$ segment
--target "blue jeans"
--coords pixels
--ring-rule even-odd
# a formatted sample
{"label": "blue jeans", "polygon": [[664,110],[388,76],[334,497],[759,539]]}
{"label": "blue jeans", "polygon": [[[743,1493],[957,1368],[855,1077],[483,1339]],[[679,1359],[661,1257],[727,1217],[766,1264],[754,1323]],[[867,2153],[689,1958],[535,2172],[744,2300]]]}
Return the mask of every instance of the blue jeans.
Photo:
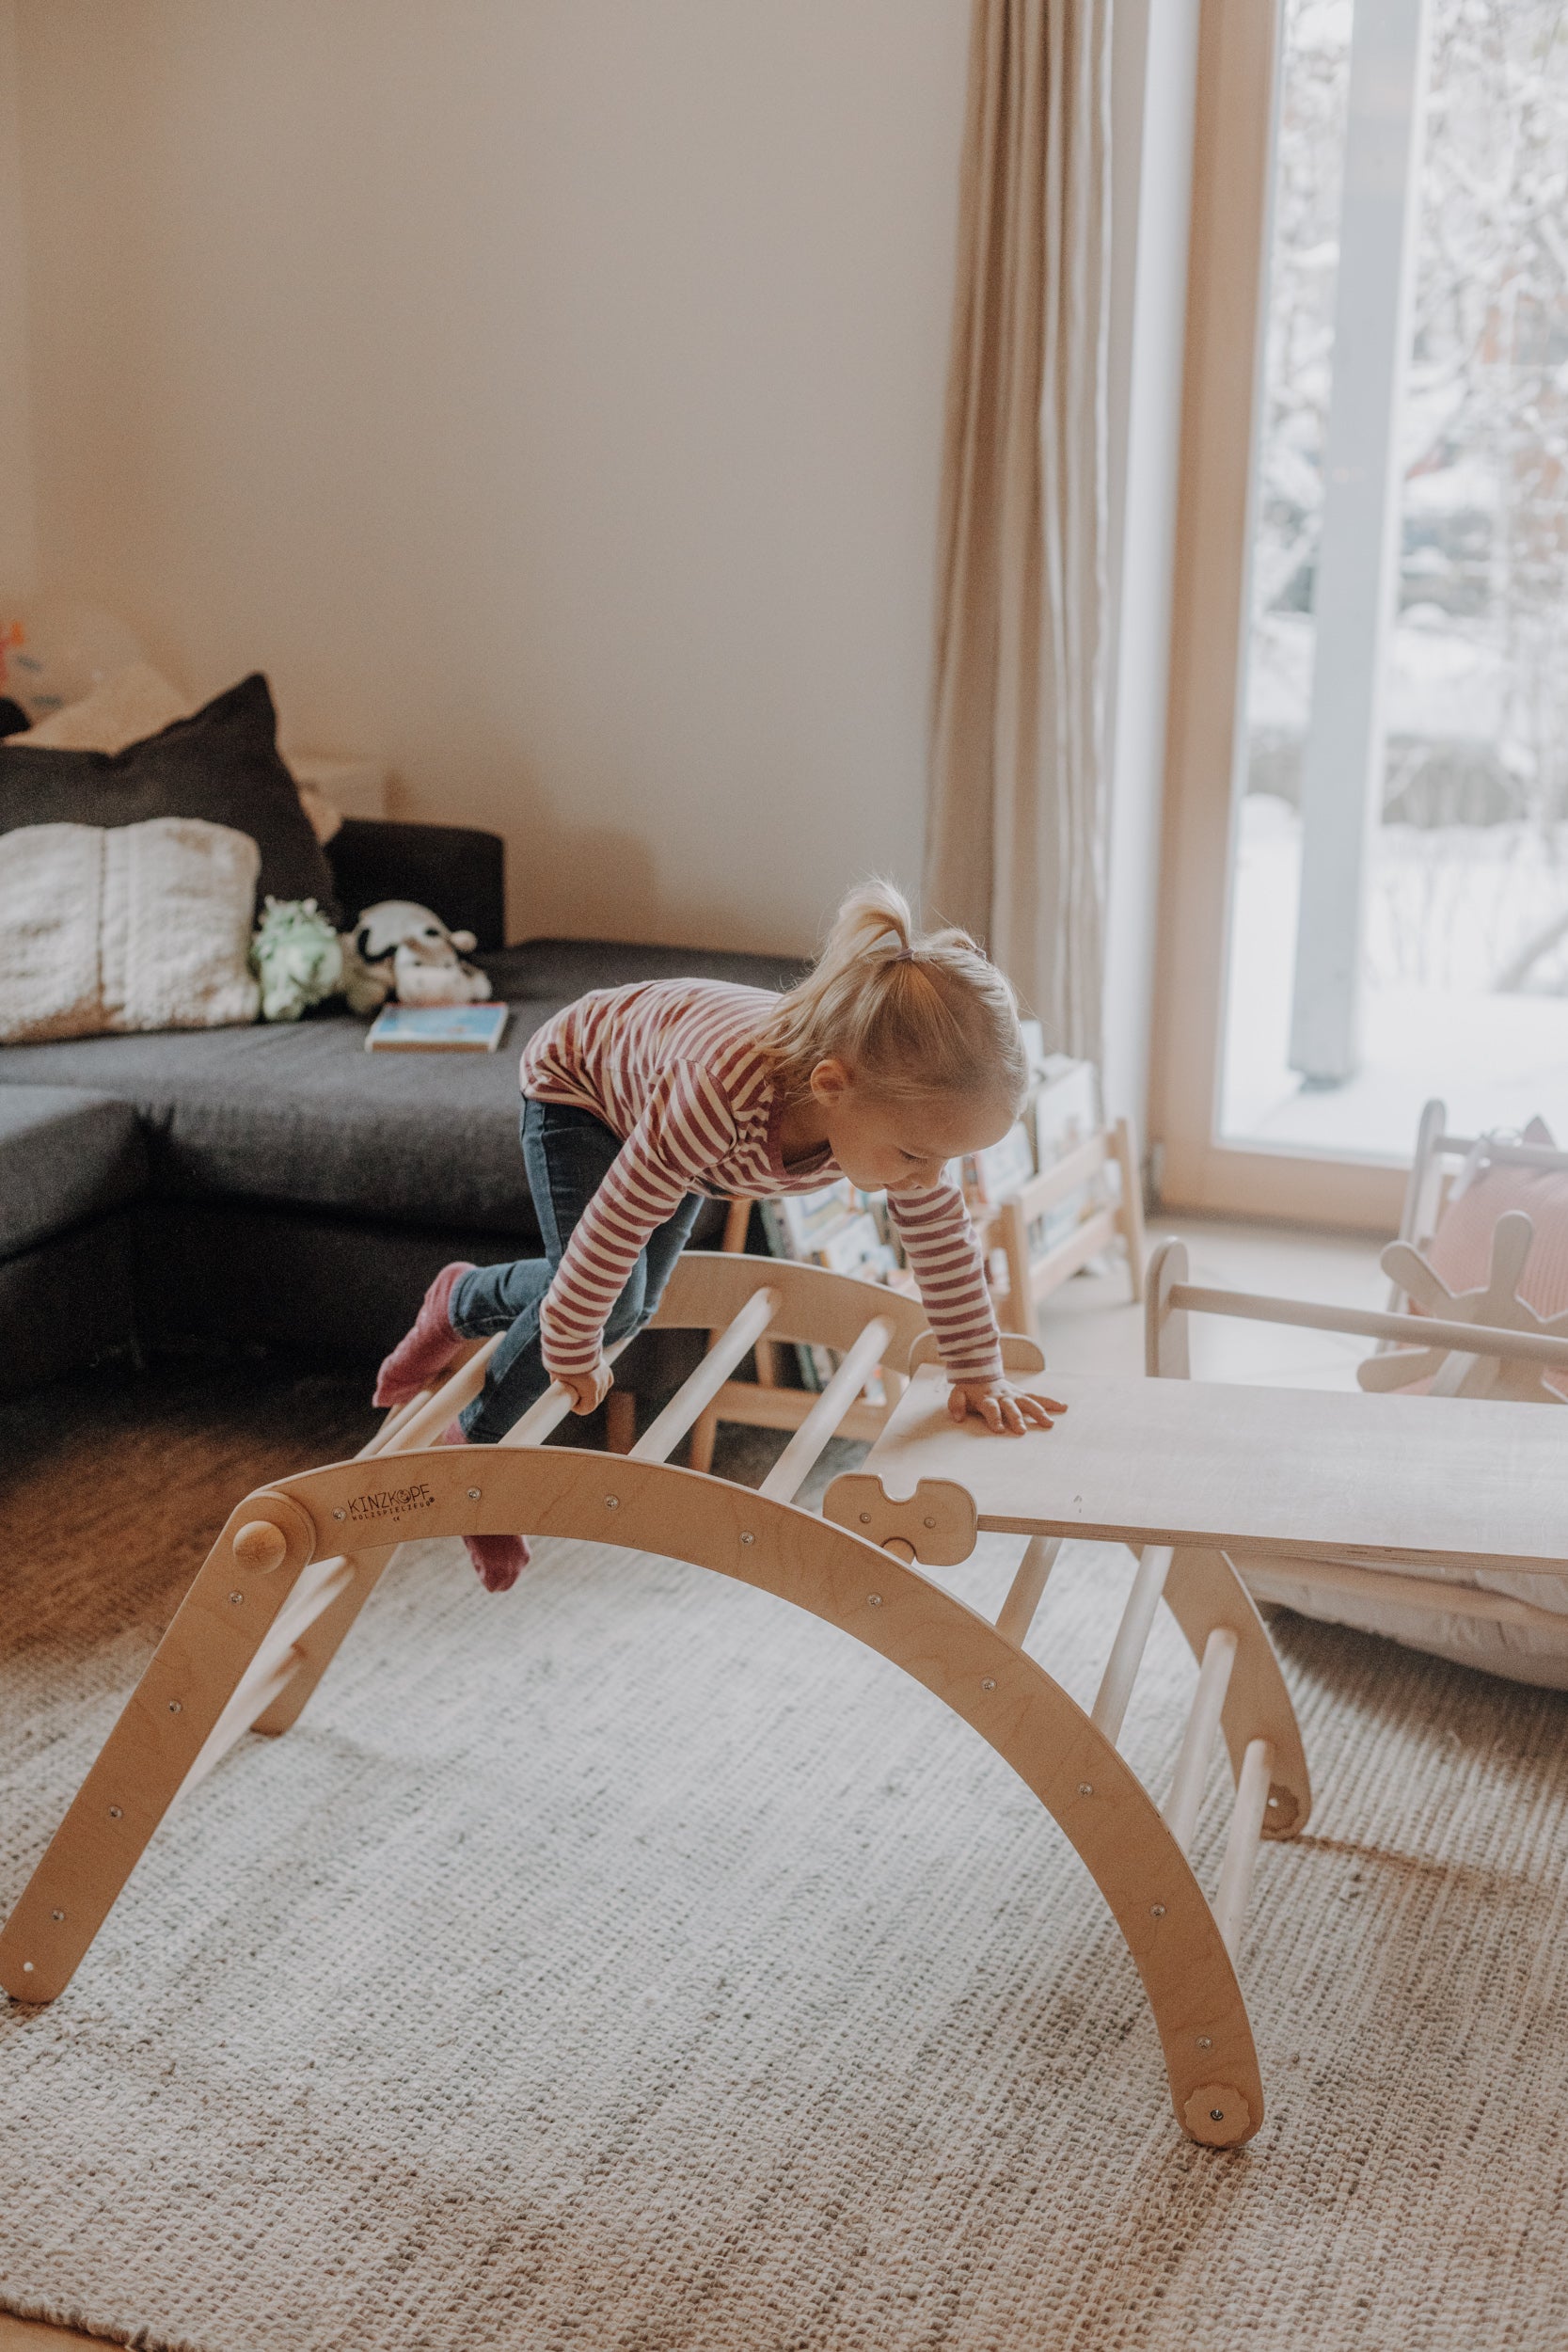
{"label": "blue jeans", "polygon": [[[496,1443],[550,1384],[540,1343],[540,1308],[572,1233],[622,1148],[620,1140],[605,1123],[584,1109],[524,1098],[520,1137],[525,1167],[544,1241],[545,1256],[474,1269],[453,1290],[450,1311],[454,1329],[467,1338],[506,1334],[489,1360],[483,1391],[458,1418],[470,1443]],[[700,1207],[701,1195],[689,1193],[669,1219],[650,1235],[606,1322],[605,1341],[616,1341],[642,1328],[655,1311]]]}

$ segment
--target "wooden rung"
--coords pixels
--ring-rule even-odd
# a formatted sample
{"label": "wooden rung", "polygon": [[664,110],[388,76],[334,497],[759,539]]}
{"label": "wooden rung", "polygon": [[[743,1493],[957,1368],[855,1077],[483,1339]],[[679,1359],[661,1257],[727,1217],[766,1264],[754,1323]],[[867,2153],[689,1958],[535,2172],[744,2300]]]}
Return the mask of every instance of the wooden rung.
{"label": "wooden rung", "polygon": [[424,1406],[412,1415],[378,1452],[388,1454],[419,1450],[437,1439],[457,1413],[478,1395],[483,1384],[485,1369],[502,1335],[497,1334],[480,1346],[448,1378]]}
{"label": "wooden rung", "polygon": [[1547,1335],[1494,1327],[1420,1315],[1389,1313],[1180,1283],[1169,1289],[1166,1302],[1170,1309],[1321,1330],[1560,1367],[1568,1366],[1568,1340]]}
{"label": "wooden rung", "polygon": [[338,1555],[306,1566],[226,1704],[181,1787],[182,1795],[205,1777],[270,1707],[303,1661],[304,1652],[298,1645],[305,1632],[353,1582],[356,1572],[353,1559]]}
{"label": "wooden rung", "polygon": [[434,1391],[426,1386],[411,1398],[388,1411],[374,1437],[361,1449],[356,1458],[371,1458],[385,1451],[401,1430],[432,1398]]}
{"label": "wooden rung", "polygon": [[[819,1392],[732,1379],[723,1383],[711,1407],[719,1421],[793,1432],[803,1424],[818,1401]],[[858,1400],[849,1408],[840,1424],[838,1435],[867,1444],[874,1442],[887,1425],[888,1407]]]}
{"label": "wooden rung", "polygon": [[998,1632],[1021,1648],[1027,1637],[1050,1575],[1060,1551],[1063,1538],[1036,1535],[1029,1539],[1008,1592],[995,1623]]}
{"label": "wooden rung", "polygon": [[1204,1792],[1226,1697],[1238,1649],[1238,1635],[1230,1628],[1215,1627],[1206,1638],[1197,1683],[1164,1811],[1166,1826],[1184,1854],[1188,1851]]}
{"label": "wooden rung", "polygon": [[1143,1549],[1132,1588],[1122,1614],[1092,1710],[1092,1720],[1099,1730],[1114,1743],[1118,1736],[1173,1555],[1171,1547],[1150,1545]]}
{"label": "wooden rung", "polygon": [[1230,1829],[1219,1883],[1212,1906],[1216,1922],[1227,1951],[1234,1962],[1247,1908],[1253,1872],[1266,1812],[1275,1761],[1274,1743],[1264,1739],[1253,1739],[1247,1745],[1238,1784]]}
{"label": "wooden rung", "polygon": [[[557,1380],[553,1382],[497,1442],[501,1447],[514,1449],[541,1445],[566,1418],[572,1409],[573,1392]],[[611,1367],[631,1343],[630,1336],[614,1343],[604,1351],[604,1361]]]}
{"label": "wooden rung", "polygon": [[873,1318],[849,1348],[825,1390],[819,1395],[758,1490],[763,1497],[782,1502],[791,1502],[825,1448],[860,1395],[893,1335],[893,1325],[883,1318]]}
{"label": "wooden rung", "polygon": [[647,1462],[663,1462],[724,1384],[728,1376],[778,1313],[782,1302],[779,1291],[766,1286],[755,1292],[631,1451],[630,1459]]}
{"label": "wooden rung", "polygon": [[183,1780],[173,1803],[179,1804],[208,1776],[282,1693],[305,1661],[305,1650],[294,1645],[279,1656],[269,1655],[269,1671],[261,1677],[249,1673],[237,1688]]}

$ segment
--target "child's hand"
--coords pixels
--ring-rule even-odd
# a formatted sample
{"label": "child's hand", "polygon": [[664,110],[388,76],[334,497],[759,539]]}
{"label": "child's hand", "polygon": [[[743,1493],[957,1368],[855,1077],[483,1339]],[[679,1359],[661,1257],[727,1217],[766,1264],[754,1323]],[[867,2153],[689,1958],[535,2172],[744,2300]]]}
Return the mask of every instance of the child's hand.
{"label": "child's hand", "polygon": [[1047,1430],[1054,1426],[1051,1416],[1064,1413],[1068,1406],[1060,1401],[1016,1390],[1005,1376],[953,1382],[949,1392],[948,1412],[959,1423],[973,1411],[995,1434],[1022,1434],[1031,1424]]}
{"label": "child's hand", "polygon": [[591,1373],[556,1375],[560,1384],[572,1393],[572,1412],[579,1416],[592,1413],[603,1400],[612,1385],[611,1368],[601,1361]]}

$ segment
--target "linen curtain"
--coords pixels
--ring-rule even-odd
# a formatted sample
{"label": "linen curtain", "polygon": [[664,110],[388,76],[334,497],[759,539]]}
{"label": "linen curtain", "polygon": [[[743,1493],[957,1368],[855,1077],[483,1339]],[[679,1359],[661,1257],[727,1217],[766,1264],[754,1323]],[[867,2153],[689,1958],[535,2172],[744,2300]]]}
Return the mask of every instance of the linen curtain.
{"label": "linen curtain", "polygon": [[1107,628],[1106,346],[1110,238],[1109,75],[1112,0],[974,0],[960,198],[958,275],[943,456],[930,793],[926,875],[928,910],[980,937],[1045,1025],[1053,1045],[1100,1059],[1107,822],[1104,669]]}

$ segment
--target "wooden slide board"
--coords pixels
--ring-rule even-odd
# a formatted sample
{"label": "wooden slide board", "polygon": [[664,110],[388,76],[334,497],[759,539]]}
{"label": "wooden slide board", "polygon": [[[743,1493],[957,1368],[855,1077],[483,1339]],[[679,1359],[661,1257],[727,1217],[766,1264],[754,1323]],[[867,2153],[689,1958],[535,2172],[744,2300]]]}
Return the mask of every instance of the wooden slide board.
{"label": "wooden slide board", "polygon": [[1231,1386],[1116,1375],[1048,1374],[1041,1382],[1069,1408],[1052,1430],[999,1441],[974,1421],[956,1425],[945,1411],[946,1384],[924,1373],[911,1386],[865,1464],[893,1498],[909,1496],[919,1480],[953,1480],[974,1496],[980,1529],[1245,1551],[1246,1555],[1562,1574],[1568,1570],[1568,1449],[1559,1417],[1518,1403]]}

